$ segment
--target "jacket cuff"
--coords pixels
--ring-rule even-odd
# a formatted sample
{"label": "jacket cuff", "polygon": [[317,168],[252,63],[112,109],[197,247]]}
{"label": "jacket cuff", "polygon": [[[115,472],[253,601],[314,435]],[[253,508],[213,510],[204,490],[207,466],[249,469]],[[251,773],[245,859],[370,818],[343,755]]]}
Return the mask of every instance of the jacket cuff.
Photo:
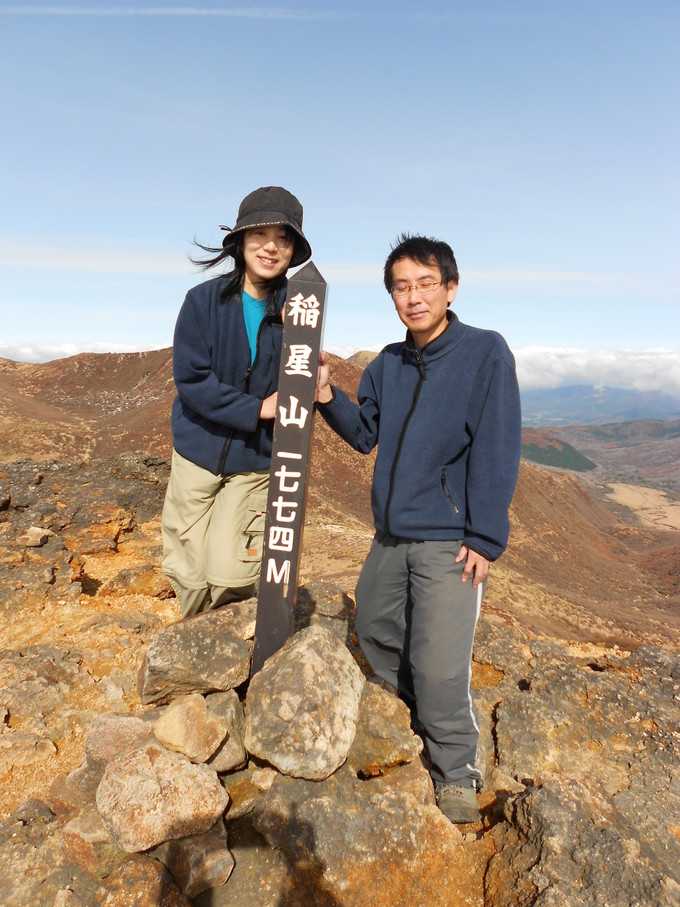
{"label": "jacket cuff", "polygon": [[464,538],[462,544],[470,550],[480,555],[490,562],[494,562],[502,553],[502,551],[494,556],[487,551],[481,549],[481,547],[474,540],[471,542]]}

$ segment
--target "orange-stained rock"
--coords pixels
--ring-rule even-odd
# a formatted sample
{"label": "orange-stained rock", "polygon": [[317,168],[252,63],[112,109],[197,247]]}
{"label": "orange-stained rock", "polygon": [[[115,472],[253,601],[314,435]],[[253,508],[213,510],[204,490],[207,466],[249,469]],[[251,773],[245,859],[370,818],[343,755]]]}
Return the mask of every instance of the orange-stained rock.
{"label": "orange-stained rock", "polygon": [[144,851],[167,840],[205,832],[221,817],[228,803],[228,795],[220,784],[215,772],[203,765],[195,765],[181,754],[168,751],[158,743],[150,743],[141,748],[122,755],[108,763],[96,793],[97,807],[107,829],[125,851],[134,852]]}
{"label": "orange-stained rock", "polygon": [[147,856],[140,856],[119,866],[101,883],[94,896],[92,907],[191,907],[191,903],[178,889],[166,867],[159,861]]}

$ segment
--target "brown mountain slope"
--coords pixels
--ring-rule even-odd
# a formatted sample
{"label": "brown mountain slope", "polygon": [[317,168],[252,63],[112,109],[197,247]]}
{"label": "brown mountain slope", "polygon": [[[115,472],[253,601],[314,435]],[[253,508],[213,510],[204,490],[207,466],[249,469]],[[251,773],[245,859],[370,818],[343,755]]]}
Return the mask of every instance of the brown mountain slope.
{"label": "brown mountain slope", "polygon": [[501,605],[505,601],[514,615],[521,615],[522,623],[544,633],[579,640],[594,640],[633,649],[644,643],[663,646],[680,638],[680,596],[676,577],[680,560],[680,534],[653,530],[636,525],[634,519],[623,520],[605,500],[597,501],[576,476],[523,463],[511,511],[512,533],[508,551],[497,567],[492,567],[494,595]]}
{"label": "brown mountain slope", "polygon": [[[509,550],[494,568],[486,605],[534,630],[572,639],[606,641],[633,648],[643,642],[666,645],[680,636],[679,542],[677,533],[656,531],[633,525],[603,500],[597,500],[575,476],[523,463],[511,514],[513,529]],[[146,353],[86,355],[40,365],[0,361],[0,462],[22,459],[86,459],[135,450],[167,458],[171,448],[169,413],[174,393],[169,349]],[[359,455],[339,440],[317,415],[315,428],[301,579],[317,577],[331,579],[356,577],[372,537],[370,486],[374,457]],[[361,368],[331,355],[332,380],[352,394],[358,385]]]}
{"label": "brown mountain slope", "polygon": [[[27,458],[38,461],[52,458],[64,460],[106,456],[129,451],[140,451],[156,456],[170,457],[171,447],[170,408],[175,395],[170,348],[146,353],[126,354],[86,354],[38,365],[0,359],[0,463]],[[310,496],[322,509],[366,519],[368,496],[373,458],[358,456],[339,440],[317,416],[312,464],[313,481]],[[361,370],[338,357],[331,356],[333,381],[351,390],[358,382]]]}
{"label": "brown mountain slope", "polygon": [[0,463],[29,457],[36,460],[49,458],[66,459],[108,455],[129,450],[142,450],[167,457],[171,449],[169,413],[174,393],[170,349],[132,354],[86,354],[36,365],[0,359]]}

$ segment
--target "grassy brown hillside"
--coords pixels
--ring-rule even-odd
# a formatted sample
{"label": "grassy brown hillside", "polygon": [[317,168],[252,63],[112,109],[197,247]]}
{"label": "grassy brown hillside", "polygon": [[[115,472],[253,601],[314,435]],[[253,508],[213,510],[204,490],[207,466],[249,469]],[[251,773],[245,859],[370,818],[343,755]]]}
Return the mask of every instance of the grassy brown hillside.
{"label": "grassy brown hillside", "polygon": [[531,462],[580,472],[596,469],[596,463],[584,456],[571,445],[558,437],[549,429],[526,427],[522,431],[522,456]]}

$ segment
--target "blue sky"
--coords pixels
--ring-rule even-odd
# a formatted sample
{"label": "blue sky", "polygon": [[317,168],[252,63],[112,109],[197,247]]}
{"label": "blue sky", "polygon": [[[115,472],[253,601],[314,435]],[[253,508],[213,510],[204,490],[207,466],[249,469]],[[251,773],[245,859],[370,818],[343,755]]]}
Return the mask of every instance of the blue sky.
{"label": "blue sky", "polygon": [[314,262],[330,284],[324,345],[337,353],[380,347],[404,334],[381,282],[381,266],[400,231],[422,232],[448,240],[455,250],[462,279],[454,308],[463,321],[501,331],[515,353],[524,386],[592,382],[663,389],[680,396],[680,5],[676,2],[434,2],[285,2],[259,6],[205,0],[201,4],[76,2],[58,4],[0,3],[0,356],[34,361],[85,351],[168,347],[185,290],[203,278],[188,261],[194,237],[210,245],[221,240],[218,224],[233,224],[241,197],[259,185],[285,185],[301,199]]}

